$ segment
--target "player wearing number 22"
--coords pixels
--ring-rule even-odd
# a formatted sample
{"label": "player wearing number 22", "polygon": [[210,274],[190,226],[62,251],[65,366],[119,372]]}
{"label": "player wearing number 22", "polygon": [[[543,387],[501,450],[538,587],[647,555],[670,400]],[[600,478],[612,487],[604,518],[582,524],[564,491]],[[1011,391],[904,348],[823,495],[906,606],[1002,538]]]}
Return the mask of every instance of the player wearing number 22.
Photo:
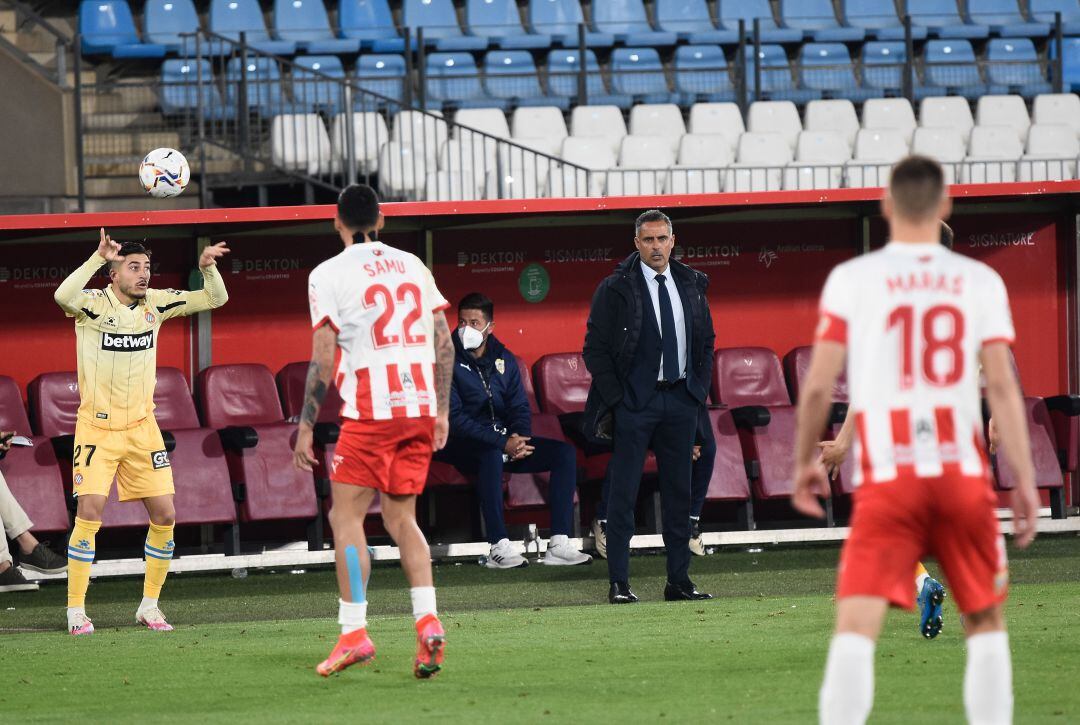
{"label": "player wearing number 22", "polygon": [[[138,242],[116,243],[101,228],[98,250],[59,285],[53,297],[75,323],[80,404],[75,430],[73,460],[73,492],[77,500],[77,513],[68,548],[68,631],[74,635],[93,634],[94,628],[85,611],[85,598],[95,553],[95,539],[115,476],[120,501],[141,500],[148,511],[150,522],[144,549],[146,564],[143,599],[136,611],[136,621],[155,631],[172,630],[157,605],[173,553],[174,487],[168,455],[153,413],[158,333],[164,320],[218,308],[227,301],[227,293],[215,263],[228,250],[222,243],[206,247],[198,260],[205,288],[195,291],[150,289],[151,251]],[[105,289],[84,289],[95,273],[104,268],[111,282]]]}

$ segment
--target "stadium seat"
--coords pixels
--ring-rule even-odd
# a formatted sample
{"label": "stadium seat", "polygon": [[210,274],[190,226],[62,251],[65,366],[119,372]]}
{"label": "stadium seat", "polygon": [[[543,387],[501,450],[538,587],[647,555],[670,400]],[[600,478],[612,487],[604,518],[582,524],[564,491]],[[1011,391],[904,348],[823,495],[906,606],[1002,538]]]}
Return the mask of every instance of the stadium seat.
{"label": "stadium seat", "polygon": [[1076,179],[1077,158],[1080,153],[1080,142],[1070,126],[1035,123],[1029,130],[1026,151],[1018,165],[1018,176],[1020,181],[1055,181]]}
{"label": "stadium seat", "polygon": [[241,523],[299,519],[308,521],[308,544],[312,550],[322,550],[322,519],[317,499],[315,480],[312,474],[297,470],[292,464],[292,449],[297,431],[296,423],[285,422],[273,375],[265,366],[257,364],[213,365],[201,371],[196,378],[196,396],[204,425],[220,432],[236,499],[239,505]]}
{"label": "stadium seat", "polygon": [[629,134],[637,136],[650,136],[666,138],[669,142],[673,157],[679,146],[679,140],[686,132],[685,126],[680,108],[673,104],[638,104],[631,109],[629,129]]}
{"label": "stadium seat", "polygon": [[966,23],[960,14],[955,0],[906,0],[907,9],[912,21],[912,25],[925,27],[933,37],[945,38],[985,39],[989,34],[989,28],[984,25]]}
{"label": "stadium seat", "polygon": [[463,126],[499,138],[510,138],[510,132],[505,115],[500,109],[492,108],[477,108],[473,109],[462,109],[455,114],[454,120],[455,126],[452,130],[453,138],[467,137],[473,135],[468,131],[460,127]]}
{"label": "stadium seat", "polygon": [[672,147],[670,137],[659,136],[629,135],[623,138],[618,160],[619,169],[609,171],[607,178],[607,196],[640,195],[654,195],[664,192],[663,183],[667,176],[667,169],[676,162],[676,149]]}
{"label": "stadium seat", "polygon": [[[551,35],[556,43],[569,48],[577,48],[579,44],[579,26],[585,23],[583,13],[579,0],[529,0],[529,24],[534,32]],[[605,32],[593,32],[587,30],[585,34],[585,46],[590,47],[610,47],[615,43],[614,34]]]}
{"label": "stadium seat", "polygon": [[766,100],[787,100],[800,104],[822,97],[820,91],[802,88],[796,88],[786,53],[780,45],[761,45],[759,54],[755,55],[753,45],[747,44],[745,51],[747,80],[749,87],[754,85],[754,63],[760,64],[760,98]]}
{"label": "stadium seat", "polygon": [[[535,198],[548,195],[547,190],[548,177],[562,167],[557,158],[561,152],[561,144],[554,144],[551,139],[515,139],[513,143],[504,145],[499,151],[502,167],[488,171],[485,180],[485,198]],[[529,152],[533,150],[547,155],[548,158]]]}
{"label": "stadium seat", "polygon": [[430,159],[426,159],[422,147],[415,148],[400,141],[391,141],[381,146],[378,163],[380,178],[380,188],[387,196],[408,200],[416,200],[420,191],[425,188],[427,169],[434,168],[434,156]]}
{"label": "stadium seat", "polygon": [[1032,22],[1021,13],[1018,0],[967,0],[966,5],[969,16],[973,22],[988,26],[992,34],[1003,37],[1017,37],[1046,38],[1050,33],[1050,24],[1046,22]]}
{"label": "stadium seat", "polygon": [[455,52],[485,50],[488,46],[488,38],[464,35],[459,25],[452,0],[402,0],[402,26],[416,30],[423,29],[425,45],[433,46],[437,51]]}
{"label": "stadium seat", "polygon": [[[893,0],[841,0],[840,5],[841,24],[846,27],[852,27],[865,30],[866,34],[878,40],[903,40],[905,32]],[[912,25],[912,40],[924,40],[927,33],[926,28]]]}
{"label": "stadium seat", "polygon": [[[167,59],[162,64],[159,98],[162,112],[166,115],[178,115],[198,112],[201,99],[203,117],[211,119],[222,118],[232,118],[235,114],[235,107],[223,103],[217,83],[213,76],[210,60],[193,59]],[[201,86],[198,79],[200,66],[202,79]]]}
{"label": "stadium seat", "polygon": [[[1046,401],[1037,397],[1025,397],[1024,401],[1030,440],[1030,446],[1034,467],[1037,488],[1050,491],[1051,508],[1054,518],[1064,518],[1065,512],[1064,481],[1057,447],[1055,443],[1055,432]],[[1009,491],[1016,487],[1016,476],[1003,455],[996,455],[994,459],[995,484],[998,490]]]}
{"label": "stadium seat", "polygon": [[733,44],[738,42],[738,32],[733,30],[717,29],[712,20],[705,0],[656,0],[654,6],[657,24],[660,30],[677,33],[679,41],[694,44]]}
{"label": "stadium seat", "polygon": [[987,72],[990,93],[999,94],[1017,93],[1026,98],[1031,98],[1039,94],[1052,92],[1052,87],[1044,75],[1034,46],[1029,38],[1004,38],[990,40],[986,50]]}
{"label": "stadium seat", "polygon": [[760,101],[751,104],[747,118],[747,130],[752,133],[759,134],[778,134],[783,137],[792,151],[794,151],[799,133],[804,130],[797,109],[791,101]]}
{"label": "stadium seat", "polygon": [[561,197],[604,196],[608,169],[617,167],[617,155],[611,147],[610,139],[601,137],[579,137],[571,136],[564,139],[561,156],[566,162],[590,171],[585,171],[568,166],[552,170],[547,183],[553,197]]}
{"label": "stadium seat", "polygon": [[689,118],[688,132],[692,134],[719,134],[726,137],[732,150],[736,148],[740,135],[746,131],[742,114],[737,105],[733,103],[698,103],[691,106]]}
{"label": "stadium seat", "polygon": [[1023,154],[1023,145],[1014,129],[1009,126],[980,125],[973,128],[969,143],[968,155],[962,168],[961,183],[1007,183],[1016,181],[1016,163]]}
{"label": "stadium seat", "polygon": [[[143,10],[144,36],[147,42],[164,46],[168,53],[181,53],[186,57],[195,55],[196,51],[194,37],[182,37],[183,34],[192,34],[200,30],[199,18],[192,0],[147,0]],[[204,41],[199,49],[201,55],[211,53],[210,43]]]}
{"label": "stadium seat", "polygon": [[881,187],[887,186],[893,164],[908,155],[908,144],[901,129],[887,128],[861,129],[857,134],[853,154],[853,160],[846,165],[846,186],[850,188]]}
{"label": "stadium seat", "polygon": [[697,134],[689,133],[681,137],[677,163],[671,167],[664,189],[669,194],[708,193],[719,193],[723,187],[724,169],[735,161],[734,149],[728,137],[721,134]]}
{"label": "stadium seat", "polygon": [[914,112],[909,101],[903,97],[894,99],[870,99],[864,105],[862,111],[862,128],[867,129],[882,130],[886,129],[898,131],[909,146],[917,124]]}
{"label": "stadium seat", "polygon": [[743,455],[737,427],[730,411],[710,407],[708,411],[709,420],[716,445],[716,455],[705,498],[706,502],[736,501],[746,503],[739,515],[748,529],[754,528],[750,488],[747,472],[747,466]]}
{"label": "stadium seat", "polygon": [[649,23],[642,0],[606,0],[592,4],[592,25],[597,32],[614,34],[616,42],[628,46],[666,47],[675,45],[678,38],[675,32],[654,30]]}
{"label": "stadium seat", "polygon": [[532,137],[519,137],[511,139],[512,143],[531,149],[547,156],[558,157],[562,146],[562,138],[551,136],[536,136]]}
{"label": "stadium seat", "polygon": [[[1065,37],[1063,41],[1062,64],[1062,81],[1064,90],[1080,91],[1080,37]],[[1055,42],[1050,42],[1049,47],[1048,57],[1052,74],[1054,72],[1057,50]]]}
{"label": "stadium seat", "polygon": [[781,24],[787,28],[798,29],[817,42],[862,42],[865,37],[865,30],[855,27],[842,27],[835,16],[832,0],[782,0],[779,5]]}
{"label": "stadium seat", "polygon": [[850,149],[854,146],[856,136],[860,128],[859,120],[851,100],[835,99],[812,101],[808,104],[805,110],[805,121],[804,126],[806,131],[834,131],[841,134]]}
{"label": "stadium seat", "polygon": [[274,19],[273,23],[276,36],[280,39],[295,42],[299,49],[311,54],[351,54],[359,52],[361,44],[357,38],[338,38],[331,28],[328,15],[322,0],[274,0]]}
{"label": "stadium seat", "polygon": [[388,54],[366,54],[359,57],[356,68],[357,87],[365,91],[378,95],[380,97],[371,97],[361,93],[353,101],[358,110],[372,111],[387,105],[394,105],[390,101],[403,101],[405,94],[405,84],[407,80],[407,66],[403,56]]}
{"label": "stadium seat", "polygon": [[974,123],[969,104],[964,98],[951,97],[931,97],[923,99],[920,104],[919,123],[920,127],[942,127],[955,129],[960,135],[965,145],[969,139]]}
{"label": "stadium seat", "polygon": [[608,105],[576,106],[571,113],[570,135],[579,138],[592,138],[601,139],[607,142],[613,156],[617,154],[623,137],[627,134],[627,129],[621,112],[617,107]]}
{"label": "stadium seat", "polygon": [[738,20],[743,20],[748,38],[752,36],[755,17],[759,19],[760,39],[763,43],[797,43],[803,39],[803,32],[797,29],[781,28],[775,22],[769,0],[718,0],[718,15],[719,25],[722,29],[738,32]]}
{"label": "stadium seat", "polygon": [[903,42],[887,41],[875,41],[864,44],[862,51],[862,84],[867,90],[875,89],[881,92],[877,95],[901,95],[903,87],[903,76],[906,59],[906,49]]}
{"label": "stadium seat", "polygon": [[[209,16],[209,31],[239,43],[241,33],[245,34],[246,42],[252,47],[262,52],[277,55],[293,55],[296,50],[296,43],[285,40],[272,40],[266,26],[261,9],[257,0],[211,0]],[[228,54],[239,49],[227,46],[222,49]],[[234,61],[239,62],[239,58],[234,58],[230,63]]]}
{"label": "stadium seat", "polygon": [[1063,25],[1063,34],[1070,36],[1080,35],[1080,0],[1028,0],[1028,6],[1031,17],[1034,21],[1049,24],[1052,31],[1055,20],[1055,13],[1060,13]]}
{"label": "stadium seat", "polygon": [[226,67],[226,103],[233,108],[239,108],[241,75],[247,75],[247,108],[267,118],[282,113],[290,112],[292,108],[286,102],[283,91],[278,64],[271,57],[248,57],[246,68],[242,64],[242,59],[238,57],[231,58]]}
{"label": "stadium seat", "polygon": [[740,137],[736,164],[730,165],[725,172],[724,192],[775,191],[781,189],[784,167],[793,160],[792,150],[787,138],[777,133],[763,133],[747,132]]}
{"label": "stadium seat", "polygon": [[983,82],[971,43],[965,40],[931,40],[926,45],[924,51],[924,84],[915,87],[916,98],[923,98],[928,96],[959,95],[972,100],[988,93],[987,85]]}
{"label": "stadium seat", "polygon": [[330,139],[326,128],[320,116],[314,113],[304,114],[280,114],[273,117],[270,126],[270,140],[271,162],[280,169],[299,172],[311,176],[321,176],[340,171],[340,163],[332,152]]}
{"label": "stadium seat", "polygon": [[537,74],[537,70],[530,53],[523,50],[497,50],[487,52],[484,62],[484,87],[489,96],[509,102],[516,106],[557,105],[565,111],[569,106],[569,99],[564,97],[547,97],[541,88]]}
{"label": "stadium seat", "polygon": [[991,95],[981,97],[977,104],[975,120],[977,126],[996,126],[1001,125],[1008,126],[1014,129],[1022,143],[1026,141],[1031,122],[1024,99],[1016,95]]}
{"label": "stadium seat", "polygon": [[341,114],[334,117],[331,127],[331,140],[334,156],[344,161],[346,157],[347,129],[346,124],[351,117],[353,127],[352,132],[353,154],[359,174],[372,174],[378,172],[378,158],[381,147],[391,138],[384,116],[377,112],[364,112],[354,111],[351,115]]}
{"label": "stadium seat", "polygon": [[668,87],[666,77],[657,51],[652,48],[638,48],[618,48],[613,52],[610,69],[612,89],[615,94],[632,96],[637,103],[667,103],[672,100],[672,95]]}
{"label": "stadium seat", "polygon": [[799,57],[799,83],[801,87],[820,92],[824,96],[832,98],[842,98],[857,102],[873,97],[879,97],[883,95],[881,90],[874,88],[864,88],[860,87],[855,75],[853,63],[846,47],[841,43],[808,43],[802,46]]}
{"label": "stadium seat", "polygon": [[339,0],[338,21],[342,37],[360,40],[363,49],[378,53],[400,53],[404,51],[404,42],[397,29],[387,0]]}
{"label": "stadium seat", "polygon": [[514,0],[467,0],[465,8],[465,25],[469,35],[485,38],[495,47],[508,50],[523,49],[546,49],[551,47],[553,41],[552,36],[538,33],[527,33],[522,25],[517,6]]}
{"label": "stadium seat", "polygon": [[463,52],[436,52],[427,55],[427,103],[430,108],[439,108],[445,104],[459,108],[496,107],[505,108],[506,100],[492,98],[486,94],[481,84],[479,71],[471,54]]}
{"label": "stadium seat", "polygon": [[[338,57],[330,55],[298,56],[295,60],[296,67],[292,75],[292,92],[297,110],[301,112],[316,112],[322,109],[331,115],[343,109],[343,100],[345,71]],[[341,79],[342,83],[330,80],[326,78]]]}
{"label": "stadium seat", "polygon": [[0,461],[0,469],[11,492],[33,523],[31,532],[67,532],[71,526],[60,465],[49,437],[33,434],[18,386],[12,378],[0,375],[0,430],[14,431],[31,439],[33,447],[13,446]]}
{"label": "stadium seat", "polygon": [[[461,173],[469,173],[482,178],[489,171],[497,170],[497,150],[496,145],[492,140],[473,135],[470,139],[465,140],[457,139],[451,139],[444,143],[438,157],[438,170],[443,171]],[[455,180],[451,179],[446,182],[451,183]]]}
{"label": "stadium seat", "polygon": [[126,0],[82,0],[79,7],[78,27],[81,38],[82,55],[109,55],[116,59],[161,58],[166,55],[166,46],[158,44],[141,42],[137,32],[131,10]]}
{"label": "stadium seat", "polygon": [[561,110],[553,106],[542,106],[540,107],[518,108],[513,111],[511,118],[511,136],[515,139],[545,137],[558,138],[561,147],[561,139],[569,135],[564,116]]}
{"label": "stadium seat", "polygon": [[408,147],[417,149],[427,161],[429,165],[434,163],[438,151],[449,136],[448,126],[446,122],[436,114],[427,113],[409,110],[400,112],[394,115],[392,122],[391,139]]}
{"label": "stadium seat", "polygon": [[911,153],[926,156],[936,160],[942,165],[946,183],[950,184],[959,183],[959,166],[966,156],[965,141],[960,132],[954,128],[946,127],[921,127],[916,130],[912,140]]}
{"label": "stadium seat", "polygon": [[729,75],[727,60],[721,48],[715,45],[684,45],[676,49],[673,67],[676,94],[681,104],[688,105],[698,99],[709,102],[729,102],[735,99],[735,88]]}
{"label": "stadium seat", "polygon": [[1033,104],[1032,117],[1032,124],[1063,124],[1069,126],[1080,136],[1080,97],[1072,93],[1063,93],[1061,94],[1045,94],[1036,97]]}
{"label": "stadium seat", "polygon": [[851,150],[843,134],[833,131],[803,131],[798,138],[794,163],[789,164],[785,171],[783,188],[793,190],[820,189],[837,189],[842,187],[845,166],[851,158]]}
{"label": "stadium seat", "polygon": [[[547,79],[550,96],[574,99],[577,104],[581,104],[583,100],[578,98],[579,90],[579,79],[581,68],[581,57],[577,50],[552,50],[547,57]],[[599,64],[593,51],[586,49],[585,58],[587,103],[593,105],[614,105],[627,110],[633,103],[633,97],[625,94],[617,95],[609,93],[604,83]]]}

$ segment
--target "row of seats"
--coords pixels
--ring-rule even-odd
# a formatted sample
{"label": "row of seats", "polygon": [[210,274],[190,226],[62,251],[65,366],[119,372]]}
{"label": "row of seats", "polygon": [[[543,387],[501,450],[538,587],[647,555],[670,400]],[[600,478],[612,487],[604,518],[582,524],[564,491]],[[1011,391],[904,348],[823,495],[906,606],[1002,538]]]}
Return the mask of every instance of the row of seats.
{"label": "row of seats", "polygon": [[[764,42],[793,43],[801,40],[859,42],[868,35],[880,39],[903,38],[894,0],[840,0],[838,15],[831,0],[786,0],[778,4],[780,17],[774,17],[769,0],[717,0],[718,25],[713,23],[706,0],[653,0],[654,22],[650,22],[643,0],[607,0],[592,3],[592,19],[585,41],[591,48],[615,45],[666,47],[685,40],[694,43],[736,43],[740,19],[750,27],[757,18]],[[272,38],[257,0],[211,0],[206,29],[236,40],[242,31],[253,46],[270,53],[289,55],[299,50],[320,53],[357,53],[361,48],[400,53],[404,44],[387,0],[339,0],[337,29],[332,27],[323,0],[274,0]],[[528,48],[577,47],[579,25],[585,21],[579,0],[530,0],[524,25],[515,0],[466,0],[463,27],[459,23],[452,0],[401,0],[401,26],[424,30],[426,39],[439,51]],[[1030,15],[1024,12],[1018,0],[967,0],[963,15],[955,0],[906,0],[916,39],[929,36],[944,38],[1028,37],[1043,38],[1049,35],[1055,12],[1061,12],[1068,32],[1080,31],[1080,4],[1075,0],[1028,0]],[[79,26],[86,54],[109,54],[116,58],[157,57],[182,50],[184,35],[198,31],[200,22],[192,0],[148,0],[144,13],[144,41],[139,37],[128,0],[82,0],[79,11]]]}

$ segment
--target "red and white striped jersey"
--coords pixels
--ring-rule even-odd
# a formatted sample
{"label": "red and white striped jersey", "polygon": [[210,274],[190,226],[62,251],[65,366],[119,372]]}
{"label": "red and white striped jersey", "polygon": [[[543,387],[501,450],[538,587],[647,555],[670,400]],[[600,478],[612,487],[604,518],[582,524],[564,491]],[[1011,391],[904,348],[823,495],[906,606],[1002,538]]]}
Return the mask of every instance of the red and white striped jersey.
{"label": "red and white striped jersey", "polygon": [[341,417],[359,420],[383,420],[397,418],[435,417],[437,411],[434,384],[434,317],[449,305],[437,288],[430,272],[415,255],[375,242],[354,244],[317,266],[309,275],[309,302],[314,329],[329,323],[338,334],[339,360],[334,378],[344,402]]}
{"label": "red and white striped jersey", "polygon": [[1005,287],[999,275],[986,265],[954,253],[937,244],[909,244],[893,242],[879,250],[837,266],[828,277],[822,297],[818,339],[844,343],[847,347],[847,379],[856,428],[856,485],[865,480],[881,482],[913,477],[936,477],[951,473],[973,476],[987,476],[979,386],[980,350],[995,340],[1011,344],[1015,334]]}

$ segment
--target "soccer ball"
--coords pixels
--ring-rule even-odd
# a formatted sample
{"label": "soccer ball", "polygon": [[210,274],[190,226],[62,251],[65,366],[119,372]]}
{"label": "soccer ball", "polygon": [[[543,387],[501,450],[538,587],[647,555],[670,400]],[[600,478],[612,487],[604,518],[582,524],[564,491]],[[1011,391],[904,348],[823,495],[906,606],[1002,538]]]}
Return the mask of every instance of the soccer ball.
{"label": "soccer ball", "polygon": [[190,178],[190,168],[186,159],[179,151],[169,148],[158,148],[148,153],[140,165],[139,172],[140,182],[148,195],[158,198],[169,198],[179,195],[188,185]]}

